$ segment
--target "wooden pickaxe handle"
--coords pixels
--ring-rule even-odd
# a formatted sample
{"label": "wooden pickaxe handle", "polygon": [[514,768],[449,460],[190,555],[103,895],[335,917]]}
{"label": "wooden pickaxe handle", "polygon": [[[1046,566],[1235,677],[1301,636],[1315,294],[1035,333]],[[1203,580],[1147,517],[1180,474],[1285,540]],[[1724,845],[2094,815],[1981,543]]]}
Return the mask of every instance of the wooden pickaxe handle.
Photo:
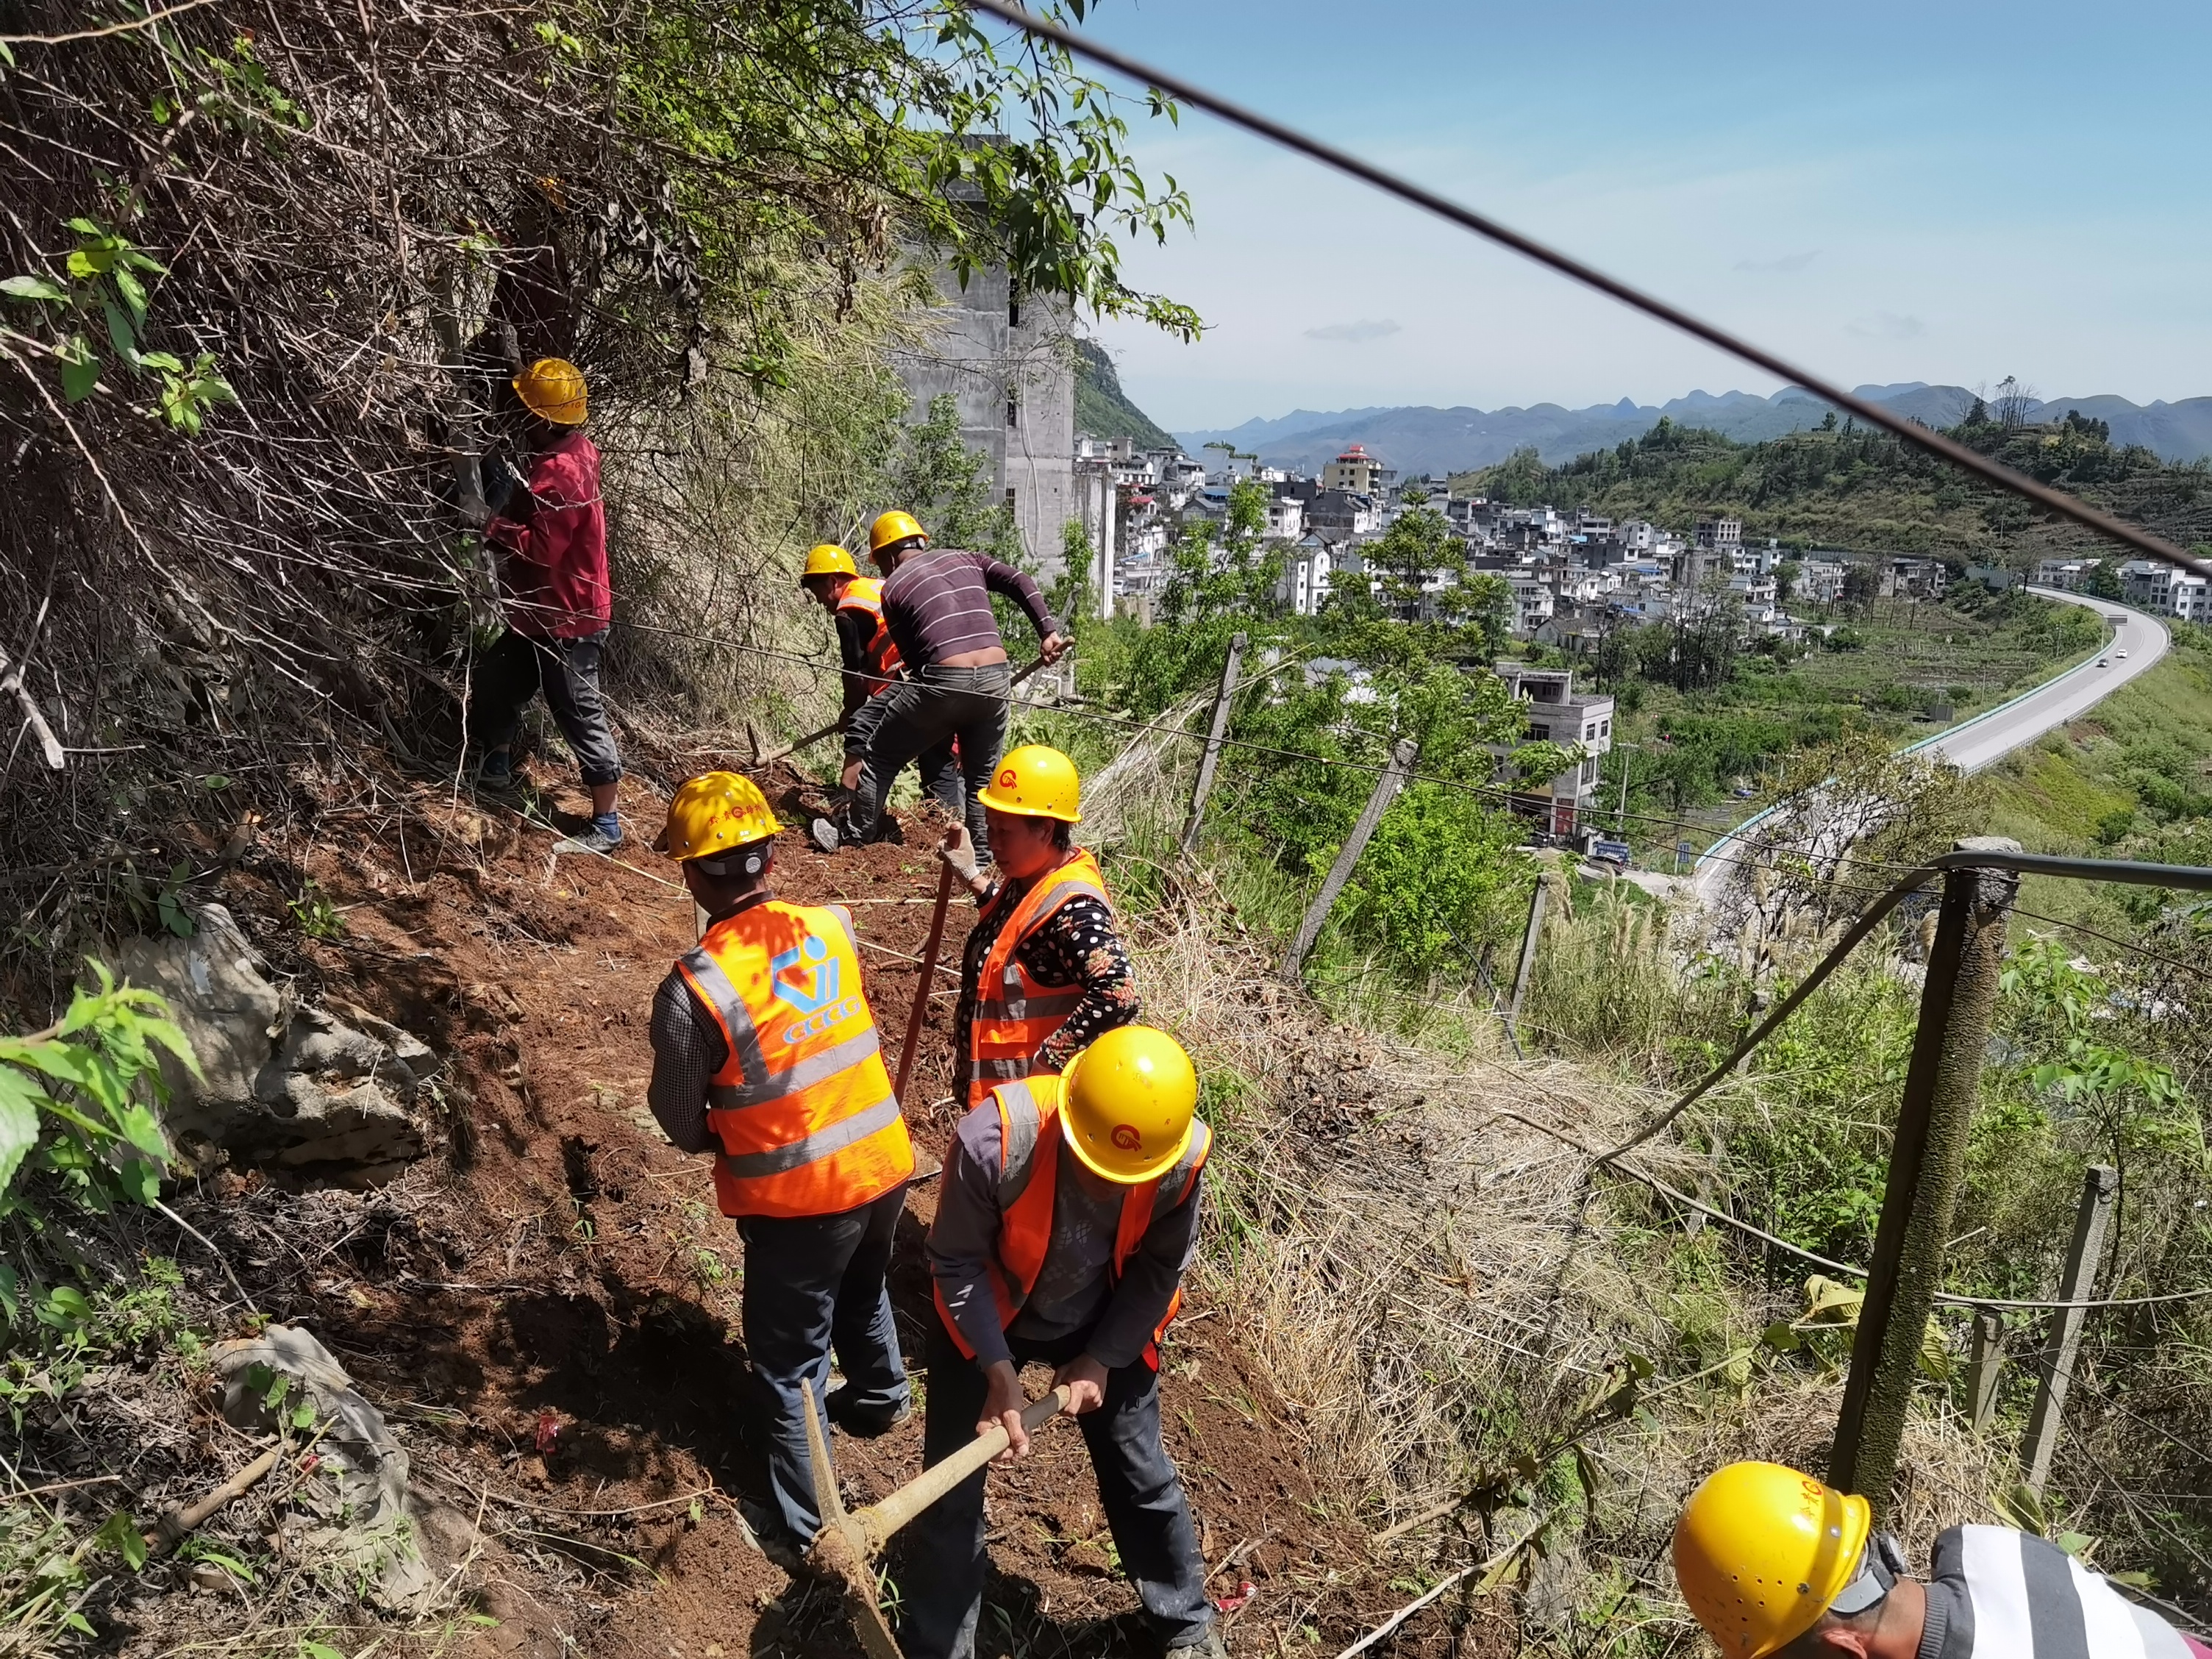
{"label": "wooden pickaxe handle", "polygon": [[[879,1553],[890,1538],[1006,1449],[1010,1437],[1002,1425],[982,1433],[914,1480],[851,1517],[865,1530],[871,1556]],[[1025,1431],[1032,1432],[1067,1409],[1073,1390],[1064,1383],[1024,1408],[1020,1419]]]}

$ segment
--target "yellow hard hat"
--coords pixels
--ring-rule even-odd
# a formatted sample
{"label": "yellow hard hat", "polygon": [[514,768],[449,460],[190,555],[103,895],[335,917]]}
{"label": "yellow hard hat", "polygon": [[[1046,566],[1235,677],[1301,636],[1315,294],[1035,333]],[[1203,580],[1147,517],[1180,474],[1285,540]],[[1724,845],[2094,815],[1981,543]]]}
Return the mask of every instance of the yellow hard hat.
{"label": "yellow hard hat", "polygon": [[927,538],[918,520],[903,510],[892,510],[881,514],[873,521],[870,534],[870,552],[879,552],[888,546],[912,538]]}
{"label": "yellow hard hat", "polygon": [[820,544],[812,548],[807,556],[800,580],[802,584],[810,578],[839,574],[855,576],[859,574],[857,566],[851,554],[842,546],[833,544]]}
{"label": "yellow hard hat", "polygon": [[977,792],[981,801],[994,809],[1015,815],[1048,817],[1073,823],[1080,822],[1079,776],[1072,759],[1058,750],[1042,744],[1027,744],[1006,753],[996,769],[991,783]]}
{"label": "yellow hard hat", "polygon": [[1863,1498],[1841,1493],[1797,1470],[1771,1462],[1747,1461],[1728,1464],[1708,1476],[1690,1498],[1674,1532],[1673,1555],[1681,1592],[1688,1607],[1728,1659],[1765,1659],[1810,1628],[1858,1574],[1871,1527],[1870,1508]]}
{"label": "yellow hard hat", "polygon": [[734,848],[765,840],[779,833],[782,828],[757,783],[738,774],[716,771],[693,778],[680,787],[671,802],[665,827],[654,848],[680,860],[709,858]]}
{"label": "yellow hard hat", "polygon": [[1082,1164],[1105,1180],[1133,1186],[1161,1176],[1182,1158],[1191,1140],[1198,1090],[1194,1067],[1186,1051],[1169,1033],[1134,1024],[1103,1033],[1068,1063],[1062,1078],[1065,1141]]}
{"label": "yellow hard hat", "polygon": [[541,418],[557,424],[574,425],[582,423],[587,416],[586,384],[582,372],[573,363],[560,358],[547,357],[536,361],[511,383],[526,408]]}

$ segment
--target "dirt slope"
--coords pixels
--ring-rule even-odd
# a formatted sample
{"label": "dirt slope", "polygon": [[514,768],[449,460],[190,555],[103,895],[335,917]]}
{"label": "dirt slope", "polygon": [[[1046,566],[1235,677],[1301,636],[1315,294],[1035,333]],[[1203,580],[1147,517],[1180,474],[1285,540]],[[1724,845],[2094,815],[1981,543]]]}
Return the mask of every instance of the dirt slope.
{"label": "dirt slope", "polygon": [[[797,1589],[749,1545],[729,1498],[765,1491],[744,1434],[748,1388],[738,1322],[744,1258],[730,1223],[715,1213],[707,1165],[669,1148],[646,1110],[648,1002],[672,957],[693,940],[690,908],[662,860],[635,845],[612,860],[552,856],[545,830],[419,788],[346,821],[326,813],[295,863],[268,859],[231,878],[226,895],[307,993],[403,1024],[449,1057],[447,1149],[380,1194],[295,1199],[250,1176],[225,1176],[192,1212],[236,1249],[268,1312],[310,1325],[402,1423],[417,1451],[418,1486],[444,1499],[426,1528],[450,1560],[476,1548],[465,1576],[497,1624],[463,1640],[485,1655],[700,1656],[856,1651],[849,1630],[825,1598]],[[1315,1641],[1358,1633],[1365,1608],[1405,1599],[1379,1583],[1346,1599],[1340,1586],[1369,1580],[1357,1531],[1328,1518],[1299,1462],[1296,1430],[1206,1307],[1189,1307],[1170,1352],[1169,1443],[1190,1488],[1218,1597],[1258,1587],[1230,1626],[1236,1650],[1274,1650],[1334,1578]],[[1117,1571],[1078,1436],[1056,1426],[1028,1464],[994,1479],[990,1514],[996,1571],[982,1638],[987,1654],[1149,1651]],[[887,845],[826,857],[787,835],[775,884],[784,897],[854,905],[876,1015],[893,1057],[909,1012],[937,875],[924,854]],[[953,980],[944,973],[908,1101],[925,1170],[934,1170],[952,1116],[945,1038]],[[920,1470],[920,1417],[876,1443],[836,1443],[848,1501],[876,1497]],[[893,1286],[905,1351],[918,1358],[930,1307],[920,1249],[935,1195],[927,1177],[913,1188]],[[318,882],[346,917],[341,939],[309,941],[282,924],[286,886],[304,874]],[[657,826],[660,807],[640,787],[623,803],[632,825]],[[973,907],[956,901],[944,955],[954,964]],[[288,1235],[279,1248],[237,1229],[256,1211]]]}

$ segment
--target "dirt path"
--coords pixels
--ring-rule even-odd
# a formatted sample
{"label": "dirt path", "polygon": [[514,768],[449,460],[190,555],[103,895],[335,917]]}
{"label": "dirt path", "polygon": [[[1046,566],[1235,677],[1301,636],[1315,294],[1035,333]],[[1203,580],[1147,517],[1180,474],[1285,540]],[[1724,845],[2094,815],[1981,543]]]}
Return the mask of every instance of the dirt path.
{"label": "dirt path", "polygon": [[[479,1516],[487,1542],[471,1572],[496,1625],[467,1640],[476,1653],[700,1659],[740,1653],[848,1654],[858,1650],[826,1599],[796,1589],[748,1543],[728,1499],[765,1491],[745,1438],[747,1381],[738,1320],[744,1260],[730,1222],[715,1213],[707,1164],[668,1147],[645,1107],[649,1000],[674,955],[693,940],[689,899],[656,881],[672,870],[640,845],[611,860],[551,856],[546,832],[421,795],[386,830],[339,846],[326,830],[305,869],[346,909],[343,939],[301,946],[314,989],[418,1031],[450,1060],[449,1159],[417,1170],[365,1212],[383,1220],[356,1233],[280,1313],[308,1322],[410,1428],[423,1488],[450,1500],[428,1527],[434,1542],[459,1549]],[[1326,1517],[1263,1378],[1249,1374],[1212,1309],[1189,1308],[1169,1354],[1168,1440],[1192,1492],[1218,1596],[1259,1587],[1230,1627],[1236,1650],[1275,1650],[1329,1580],[1364,1579],[1355,1531]],[[1056,1426],[1029,1463],[993,1480],[990,1516],[995,1569],[981,1642],[988,1655],[1150,1651],[1114,1559],[1078,1436]],[[775,886],[787,898],[854,905],[875,1015],[894,1055],[912,1003],[936,874],[926,855],[885,845],[825,858],[787,835]],[[952,1120],[946,1038],[953,980],[943,973],[908,1110],[925,1170],[933,1170]],[[849,1502],[877,1497],[920,1470],[920,1416],[883,1439],[836,1447]],[[926,1177],[912,1189],[893,1281],[902,1345],[916,1360],[931,1309],[920,1253],[935,1192]],[[1322,1632],[1357,1632],[1358,1612],[1335,1595]],[[973,907],[957,902],[945,951],[954,966]],[[657,825],[659,805],[641,791],[623,805],[633,825]]]}

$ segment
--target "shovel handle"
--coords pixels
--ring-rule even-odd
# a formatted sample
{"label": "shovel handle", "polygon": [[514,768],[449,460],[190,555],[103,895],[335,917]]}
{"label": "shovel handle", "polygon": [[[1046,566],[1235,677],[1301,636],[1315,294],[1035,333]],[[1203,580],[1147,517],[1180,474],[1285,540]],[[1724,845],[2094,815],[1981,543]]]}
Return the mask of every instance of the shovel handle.
{"label": "shovel handle", "polygon": [[[853,1517],[865,1528],[872,1556],[890,1537],[934,1504],[937,1501],[1006,1449],[1010,1437],[1002,1425],[982,1433],[947,1458],[930,1467],[921,1476]],[[1020,1419],[1025,1430],[1032,1432],[1066,1409],[1073,1390],[1064,1383],[1025,1407]]]}

